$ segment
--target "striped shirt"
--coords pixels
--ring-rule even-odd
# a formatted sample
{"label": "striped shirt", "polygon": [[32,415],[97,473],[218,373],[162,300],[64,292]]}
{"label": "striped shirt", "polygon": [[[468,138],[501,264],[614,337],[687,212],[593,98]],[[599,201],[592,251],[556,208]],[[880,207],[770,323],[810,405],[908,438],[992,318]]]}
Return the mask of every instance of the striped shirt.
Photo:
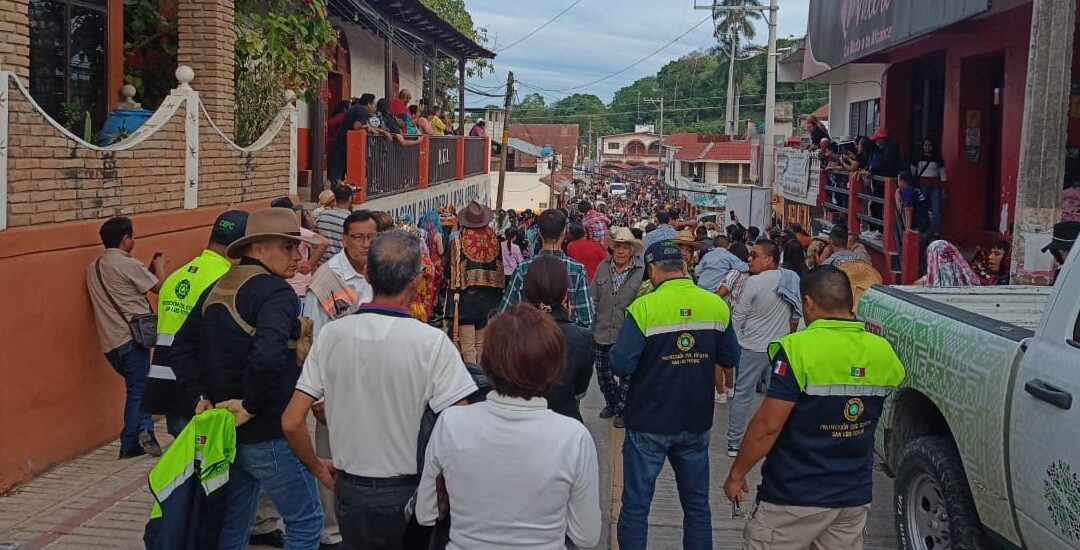
{"label": "striped shirt", "polygon": [[326,208],[319,216],[316,221],[316,229],[320,235],[328,239],[329,245],[327,250],[322,258],[320,263],[327,261],[342,249],[343,228],[345,219],[351,214],[351,210],[336,208]]}

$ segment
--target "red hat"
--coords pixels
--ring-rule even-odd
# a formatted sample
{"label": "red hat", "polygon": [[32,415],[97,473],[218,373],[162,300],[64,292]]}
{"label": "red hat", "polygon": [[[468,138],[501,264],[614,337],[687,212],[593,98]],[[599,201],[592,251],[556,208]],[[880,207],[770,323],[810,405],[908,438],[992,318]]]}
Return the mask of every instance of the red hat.
{"label": "red hat", "polygon": [[888,138],[888,131],[883,127],[879,127],[876,131],[870,138],[872,140],[877,140],[883,138]]}

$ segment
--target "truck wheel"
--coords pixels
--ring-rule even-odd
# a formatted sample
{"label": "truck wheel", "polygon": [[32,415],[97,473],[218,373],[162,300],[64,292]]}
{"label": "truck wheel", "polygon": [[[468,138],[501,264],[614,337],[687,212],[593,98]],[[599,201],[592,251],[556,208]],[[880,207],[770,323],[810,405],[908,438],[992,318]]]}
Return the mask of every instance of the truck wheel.
{"label": "truck wheel", "polygon": [[925,436],[911,441],[902,450],[896,462],[898,469],[895,480],[894,506],[899,547],[908,550],[977,550],[989,547],[989,542],[980,522],[966,478],[962,462],[951,440],[943,436]]}

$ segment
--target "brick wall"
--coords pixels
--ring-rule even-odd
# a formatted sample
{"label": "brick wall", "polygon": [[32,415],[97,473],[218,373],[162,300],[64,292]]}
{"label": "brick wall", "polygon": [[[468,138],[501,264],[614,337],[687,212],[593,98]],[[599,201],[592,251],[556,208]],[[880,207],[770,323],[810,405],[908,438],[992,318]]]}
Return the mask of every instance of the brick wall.
{"label": "brick wall", "polygon": [[[148,213],[182,208],[185,173],[183,158],[185,142],[183,107],[156,133],[132,150],[111,152],[93,150],[81,147],[47,122],[12,84],[10,88],[8,196],[8,227]],[[285,125],[268,146],[255,152],[245,153],[231,148],[200,114],[199,207],[270,199],[287,193],[289,174],[289,125]]]}
{"label": "brick wall", "polygon": [[196,79],[191,86],[199,91],[209,114],[227,135],[232,135],[234,105],[234,4],[232,0],[180,0],[178,4],[178,65],[188,65],[195,71]]}
{"label": "brick wall", "polygon": [[4,66],[9,67],[21,78],[27,78],[29,74],[29,39],[28,0],[0,0],[0,38],[0,57]]}

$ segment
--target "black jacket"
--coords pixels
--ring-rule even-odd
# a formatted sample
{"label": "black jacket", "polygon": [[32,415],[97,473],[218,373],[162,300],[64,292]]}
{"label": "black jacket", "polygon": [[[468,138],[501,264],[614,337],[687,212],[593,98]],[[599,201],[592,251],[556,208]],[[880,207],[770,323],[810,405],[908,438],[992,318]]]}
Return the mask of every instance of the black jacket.
{"label": "black jacket", "polygon": [[563,314],[555,312],[554,317],[565,338],[567,358],[566,365],[560,378],[543,396],[548,402],[548,408],[560,414],[582,421],[577,396],[585,393],[588,389],[591,380],[595,358],[595,350],[591,331],[572,322]]}
{"label": "black jacket", "polygon": [[[203,315],[203,304],[214,287],[210,287],[200,298],[176,336],[172,348],[172,362],[192,413],[200,395],[214,403],[231,399],[242,399],[244,408],[255,417],[237,429],[237,443],[252,443],[282,438],[281,416],[290,400],[300,373],[295,351],[288,346],[288,341],[300,337],[299,304],[294,290],[284,279],[270,274],[254,276],[237,291],[235,307],[241,318],[256,329],[254,337],[248,336],[232,318],[223,305],[211,305]],[[256,260],[244,258],[240,265],[261,265]]]}

